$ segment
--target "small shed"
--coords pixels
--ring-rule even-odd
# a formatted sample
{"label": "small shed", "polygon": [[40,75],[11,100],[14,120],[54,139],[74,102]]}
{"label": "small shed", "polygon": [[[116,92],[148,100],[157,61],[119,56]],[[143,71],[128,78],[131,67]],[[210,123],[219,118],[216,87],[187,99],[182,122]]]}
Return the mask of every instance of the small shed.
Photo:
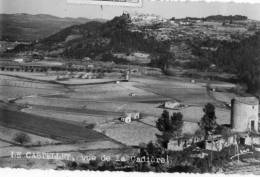
{"label": "small shed", "polygon": [[192,78],[191,83],[195,83],[197,82],[193,79]]}
{"label": "small shed", "polygon": [[134,93],[131,93],[128,95],[132,97],[135,96],[137,95]]}
{"label": "small shed", "polygon": [[122,117],[121,116],[121,121],[127,123],[131,123],[132,120],[131,117],[132,116],[126,115]]}
{"label": "small shed", "polygon": [[86,61],[91,61],[91,58],[87,57],[85,57],[81,60]]}
{"label": "small shed", "polygon": [[24,61],[24,59],[22,58],[18,58],[13,60],[16,62],[21,63],[25,62]]}

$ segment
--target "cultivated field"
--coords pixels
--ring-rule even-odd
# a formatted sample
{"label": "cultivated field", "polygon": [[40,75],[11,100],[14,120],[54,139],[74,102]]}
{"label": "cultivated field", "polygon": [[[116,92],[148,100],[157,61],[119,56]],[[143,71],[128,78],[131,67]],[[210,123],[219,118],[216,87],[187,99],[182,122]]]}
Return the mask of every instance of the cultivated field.
{"label": "cultivated field", "polygon": [[[119,117],[120,113],[117,114],[119,115],[108,115],[110,114],[103,115],[99,112],[95,111],[96,112],[95,114],[90,112],[91,111],[86,111],[85,113],[81,111],[78,112],[76,111],[80,109],[66,108],[58,108],[52,107],[52,109],[51,110],[49,106],[46,110],[46,106],[32,106],[32,107],[25,109],[21,110],[24,112],[37,115],[46,116],[50,118],[58,119],[72,123],[84,125],[93,124],[101,124],[114,120],[114,119]],[[100,115],[97,114],[99,113]]]}
{"label": "cultivated field", "polygon": [[29,133],[13,129],[4,127],[0,125],[0,139],[3,140],[7,141],[11,143],[16,143],[16,144],[18,143],[14,141],[14,138],[16,134],[25,133],[30,137],[30,142],[28,142],[24,145],[38,145],[55,144],[57,143],[60,142],[49,138],[39,136]]}
{"label": "cultivated field", "polygon": [[6,100],[12,98],[20,98],[28,96],[37,95],[48,95],[59,94],[63,93],[67,91],[67,89],[62,87],[58,85],[35,81],[31,81],[24,79],[17,78],[13,77],[0,75],[0,99],[2,100]]}
{"label": "cultivated field", "polygon": [[[81,149],[98,148],[121,148],[125,145],[131,146],[152,141],[156,141],[156,134],[160,133],[155,126],[155,122],[161,114],[163,110],[160,106],[167,100],[176,100],[189,106],[179,110],[169,110],[170,114],[173,112],[181,112],[185,121],[183,129],[183,133],[190,134],[194,133],[198,128],[198,123],[203,115],[203,108],[206,103],[210,102],[216,105],[217,122],[220,124],[228,124],[230,121],[230,110],[223,108],[223,105],[218,107],[219,103],[224,101],[225,96],[216,93],[208,94],[206,87],[207,83],[202,81],[191,84],[190,79],[175,78],[171,77],[159,78],[132,78],[131,82],[110,83],[90,85],[61,85],[63,84],[34,81],[27,87],[22,87],[12,84],[22,82],[28,83],[26,79],[5,76],[5,80],[11,79],[8,86],[3,85],[0,87],[5,87],[0,95],[6,98],[17,98],[15,103],[27,106],[22,109],[22,112],[15,110],[15,117],[13,111],[3,110],[0,124],[31,133],[40,136],[64,142],[77,143],[72,144],[38,147],[48,151],[52,149],[72,151],[73,147],[77,151]],[[142,114],[142,119],[127,124],[119,120],[123,113],[137,111]],[[82,142],[93,143],[84,147]],[[222,82],[215,83],[220,87]],[[222,84],[227,87],[227,82]]]}
{"label": "cultivated field", "polygon": [[204,105],[205,104],[209,102],[214,102],[214,100],[209,97],[207,93],[206,88],[200,84],[195,84],[185,81],[181,81],[173,79],[174,80],[167,80],[143,79],[137,79],[138,84],[139,83],[144,83],[139,85],[138,86],[138,87],[154,93],[162,96],[168,98],[182,102],[186,104]]}
{"label": "cultivated field", "polygon": [[54,120],[46,117],[37,116],[25,113],[20,112],[16,112],[5,109],[1,109],[1,116],[0,123],[1,125],[6,126],[10,128],[20,129],[37,135],[40,135],[48,137],[65,142],[70,142],[85,141],[87,142],[103,140],[109,140],[109,138],[91,129],[87,128],[83,126],[75,125],[71,124],[61,121]]}
{"label": "cultivated field", "polygon": [[96,128],[101,132],[102,132],[108,136],[121,142],[124,144],[131,146],[135,145],[139,145],[141,143],[147,143],[150,141],[156,141],[156,137],[155,134],[160,132],[154,127],[143,123],[142,122],[134,121],[129,124],[122,123],[119,121],[116,122],[111,122],[106,124],[100,125],[100,126]]}
{"label": "cultivated field", "polygon": [[11,144],[4,141],[1,141],[0,139],[0,150],[1,152],[1,148],[8,147],[12,146],[11,145]]}

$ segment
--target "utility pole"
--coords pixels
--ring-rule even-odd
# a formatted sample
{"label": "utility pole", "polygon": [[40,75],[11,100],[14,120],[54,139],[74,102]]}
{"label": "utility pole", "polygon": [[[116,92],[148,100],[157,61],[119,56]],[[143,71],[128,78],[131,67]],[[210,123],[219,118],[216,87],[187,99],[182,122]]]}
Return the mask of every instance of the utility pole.
{"label": "utility pole", "polygon": [[128,65],[128,81],[130,81],[131,73],[131,67],[129,63]]}

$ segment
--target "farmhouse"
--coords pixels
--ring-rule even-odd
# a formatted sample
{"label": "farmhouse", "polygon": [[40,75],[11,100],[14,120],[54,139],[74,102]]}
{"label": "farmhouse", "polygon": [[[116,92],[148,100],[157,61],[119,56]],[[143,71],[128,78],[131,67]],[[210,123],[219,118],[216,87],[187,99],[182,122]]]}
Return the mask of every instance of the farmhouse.
{"label": "farmhouse", "polygon": [[132,120],[136,120],[140,119],[140,113],[138,112],[133,112],[129,113],[125,113],[125,115],[121,117],[121,121],[126,123],[130,123]]}
{"label": "farmhouse", "polygon": [[175,109],[180,106],[180,103],[178,102],[174,102],[168,101],[166,102],[165,102],[163,106],[165,107],[163,108],[170,109]]}

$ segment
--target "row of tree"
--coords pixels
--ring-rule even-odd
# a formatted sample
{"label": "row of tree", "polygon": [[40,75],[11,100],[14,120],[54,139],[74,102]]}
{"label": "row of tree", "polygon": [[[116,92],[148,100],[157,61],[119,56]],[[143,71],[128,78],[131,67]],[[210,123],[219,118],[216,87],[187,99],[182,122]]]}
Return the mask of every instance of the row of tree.
{"label": "row of tree", "polygon": [[[170,139],[175,138],[179,138],[182,136],[183,122],[183,115],[179,112],[175,112],[170,116],[169,112],[166,110],[164,110],[160,118],[157,120],[156,125],[157,129],[162,133],[159,135],[157,135],[158,139],[158,141],[162,146],[162,147],[166,148],[168,143]],[[215,133],[216,133],[216,131],[223,129],[218,125],[216,121],[217,118],[215,112],[215,107],[212,103],[207,103],[203,109],[204,114],[199,123],[200,129],[196,133],[196,135],[202,136],[206,139],[210,134]]]}
{"label": "row of tree", "polygon": [[[146,161],[137,163],[133,161],[118,162],[112,161],[105,162],[97,161],[92,161],[88,164],[82,164],[74,162],[69,162],[66,167],[72,170],[78,169],[83,170],[97,170],[102,171],[106,170],[113,171],[132,171],[147,172],[151,171],[158,172],[181,172],[198,173],[213,172],[214,168],[219,168],[223,167],[223,164],[229,160],[229,156],[235,153],[233,147],[229,147],[223,150],[221,153],[217,152],[213,152],[203,159],[191,157],[192,149],[188,148],[182,151],[177,152],[171,151],[167,151],[167,144],[171,138],[179,138],[182,136],[183,120],[183,115],[178,112],[170,115],[168,111],[164,110],[161,116],[157,119],[156,125],[161,134],[157,135],[158,139],[158,143],[150,142],[147,144],[140,145],[140,151],[136,157],[143,158],[141,157],[152,158],[163,158],[168,159],[168,163],[158,163],[157,161],[151,162]],[[214,105],[209,103],[205,105],[204,110],[204,114],[199,124],[201,129],[200,132],[200,136],[205,136],[206,139],[209,134],[215,133],[219,133],[218,130],[221,127],[217,125],[216,120],[215,109]]]}

